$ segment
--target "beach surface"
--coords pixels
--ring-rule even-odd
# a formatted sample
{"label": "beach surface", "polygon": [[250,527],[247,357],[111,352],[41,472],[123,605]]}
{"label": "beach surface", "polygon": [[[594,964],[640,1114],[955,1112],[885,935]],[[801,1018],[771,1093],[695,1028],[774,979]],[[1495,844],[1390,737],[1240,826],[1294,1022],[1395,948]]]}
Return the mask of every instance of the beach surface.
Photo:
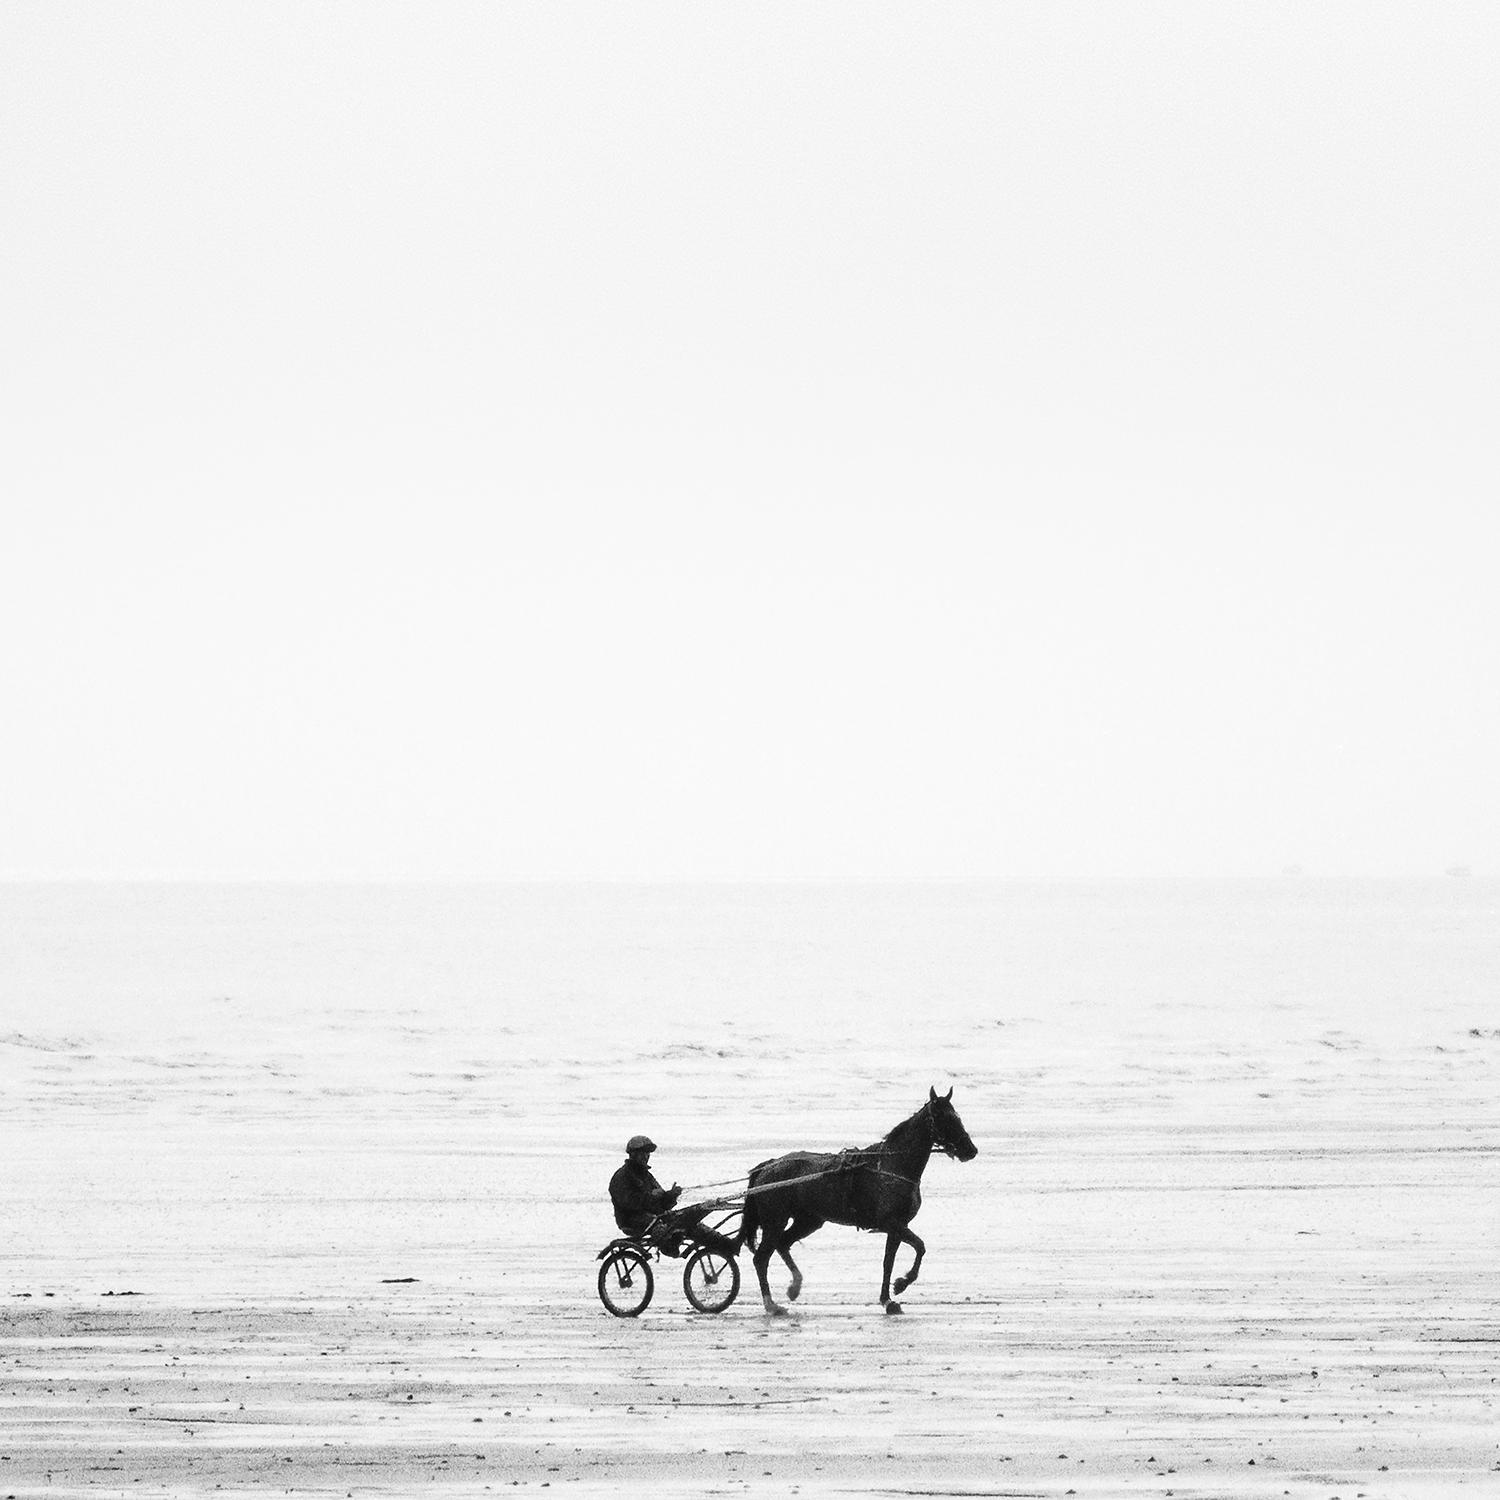
{"label": "beach surface", "polygon": [[[13,887],[0,891],[0,1139],[0,1496],[465,1494],[548,1487],[576,1494],[1371,1496],[1500,1492],[1500,883],[1471,879],[1402,884],[1301,881],[1012,887],[521,888]],[[747,1255],[740,1299],[718,1318],[690,1311],[676,1260],[658,1262],[654,1301],[638,1320],[610,1318],[595,1295],[596,1253],[614,1233],[603,1192],[630,1133],[655,1137],[657,1174],[708,1197],[772,1153],[868,1144],[922,1105],[929,1087],[949,1088],[980,1155],[930,1163],[917,1228],[929,1253],[900,1318],[878,1308],[881,1241],[831,1225],[798,1247],[806,1288],[788,1318],[765,1316]]]}

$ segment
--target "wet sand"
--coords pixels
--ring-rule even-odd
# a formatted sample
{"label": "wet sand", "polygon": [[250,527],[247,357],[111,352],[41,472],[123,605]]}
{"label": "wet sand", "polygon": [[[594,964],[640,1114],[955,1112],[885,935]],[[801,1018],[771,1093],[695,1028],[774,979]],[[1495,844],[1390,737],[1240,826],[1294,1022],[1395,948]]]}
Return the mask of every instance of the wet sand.
{"label": "wet sand", "polygon": [[[940,1494],[1400,1495],[1500,1488],[1500,1345],[1495,1224],[1500,1176],[1489,1096],[1500,1039],[1483,1038],[1464,1055],[1474,1090],[1445,1089],[1446,1115],[1392,1119],[1375,1132],[1264,1105],[1264,1120],[1184,1121],[1167,1100],[1041,1108],[1000,1138],[975,1130],[984,1154],[969,1166],[934,1160],[919,1224],[930,1255],[899,1319],[874,1306],[880,1242],[831,1226],[801,1247],[807,1291],[787,1320],[766,1318],[747,1273],[740,1301],[718,1319],[689,1312],[675,1262],[660,1262],[654,1304],[635,1322],[609,1318],[593,1295],[594,1253],[609,1231],[585,1189],[549,1212],[535,1185],[599,1172],[581,1142],[534,1135],[508,1150],[459,1155],[489,1178],[522,1168],[534,1191],[509,1220],[447,1156],[459,1143],[409,1118],[384,1155],[367,1139],[298,1150],[274,1130],[255,1131],[234,1165],[247,1190],[221,1212],[278,1226],[276,1238],[238,1239],[219,1272],[191,1249],[204,1227],[141,1222],[129,1254],[33,1260],[29,1277],[13,1261],[3,1314],[1,1494],[474,1492],[506,1484],[686,1494],[781,1491]],[[164,1132],[182,1182],[207,1181],[216,1142],[193,1144],[189,1119]],[[685,1140],[701,1125],[684,1113],[657,1132]],[[297,1161],[301,1185],[275,1188]]]}
{"label": "wet sand", "polygon": [[980,1301],[933,1294],[903,1320],[829,1300],[775,1323],[745,1306],[712,1323],[683,1312],[680,1295],[634,1324],[609,1321],[581,1295],[520,1320],[498,1297],[422,1286],[268,1305],[227,1297],[200,1308],[153,1296],[129,1305],[31,1307],[8,1318],[4,1493],[471,1493],[499,1485],[687,1494],[762,1492],[963,1494],[1410,1495],[1448,1490],[1495,1493],[1494,1324],[1463,1308],[1408,1310],[1395,1289],[1334,1296],[1309,1291],[1271,1307],[1237,1289],[1163,1284],[1127,1293],[1117,1285],[1049,1286]]}

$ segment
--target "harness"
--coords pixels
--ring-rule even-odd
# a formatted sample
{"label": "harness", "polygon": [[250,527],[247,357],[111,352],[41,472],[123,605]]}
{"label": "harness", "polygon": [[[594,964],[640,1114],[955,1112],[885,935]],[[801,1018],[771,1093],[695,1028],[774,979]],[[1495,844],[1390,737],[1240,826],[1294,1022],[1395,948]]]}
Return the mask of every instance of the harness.
{"label": "harness", "polygon": [[[690,1191],[699,1192],[714,1188],[746,1186],[738,1197],[722,1197],[700,1206],[730,1207],[755,1195],[821,1180],[830,1177],[862,1171],[914,1187],[918,1186],[920,1180],[882,1165],[888,1135],[880,1146],[865,1148],[846,1148],[836,1154],[828,1166],[801,1176],[751,1187],[749,1177],[696,1185]],[[948,1140],[940,1138],[933,1111],[932,1100],[928,1100],[919,1111],[927,1129],[929,1151],[958,1160],[957,1150]]]}

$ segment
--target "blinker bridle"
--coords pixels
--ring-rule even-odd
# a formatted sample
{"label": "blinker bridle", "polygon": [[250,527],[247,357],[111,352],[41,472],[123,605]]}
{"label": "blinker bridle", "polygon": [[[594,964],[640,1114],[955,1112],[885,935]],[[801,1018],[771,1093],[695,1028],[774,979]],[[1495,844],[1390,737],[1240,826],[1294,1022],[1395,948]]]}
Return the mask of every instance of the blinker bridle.
{"label": "blinker bridle", "polygon": [[959,1160],[957,1148],[950,1139],[940,1134],[934,1110],[936,1100],[930,1098],[925,1105],[923,1111],[928,1127],[932,1149],[954,1160]]}

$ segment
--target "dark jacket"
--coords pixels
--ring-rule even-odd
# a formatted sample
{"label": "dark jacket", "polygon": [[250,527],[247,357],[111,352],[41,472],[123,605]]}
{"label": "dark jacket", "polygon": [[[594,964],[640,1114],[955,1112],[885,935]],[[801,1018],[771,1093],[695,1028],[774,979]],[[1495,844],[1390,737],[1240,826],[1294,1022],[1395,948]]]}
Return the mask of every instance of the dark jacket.
{"label": "dark jacket", "polygon": [[626,1235],[637,1236],[645,1232],[652,1219],[671,1207],[677,1200],[678,1194],[663,1189],[647,1167],[627,1159],[611,1178],[609,1189],[617,1225]]}

